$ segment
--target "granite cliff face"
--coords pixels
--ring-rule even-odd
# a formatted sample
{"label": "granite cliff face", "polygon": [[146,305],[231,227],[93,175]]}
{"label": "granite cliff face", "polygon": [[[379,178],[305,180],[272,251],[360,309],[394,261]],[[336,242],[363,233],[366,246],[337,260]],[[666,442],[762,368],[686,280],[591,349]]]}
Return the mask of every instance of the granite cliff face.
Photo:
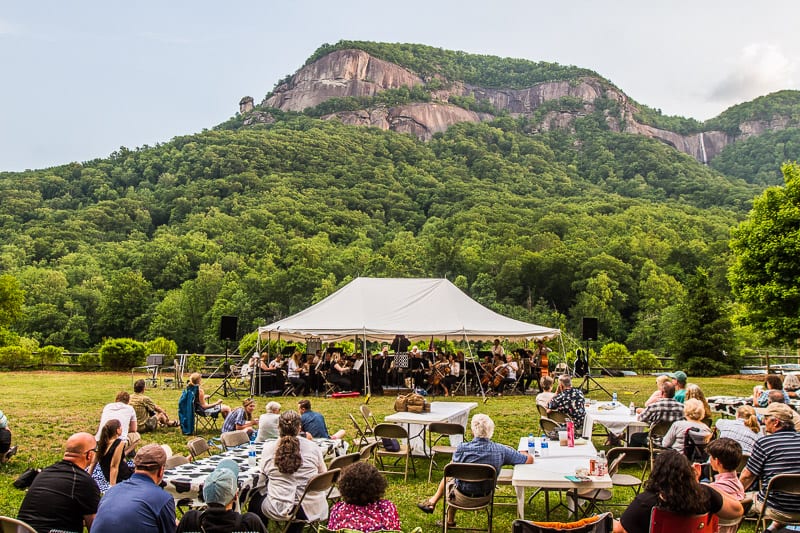
{"label": "granite cliff face", "polygon": [[[621,112],[619,116],[606,116],[610,130],[641,135],[659,140],[707,164],[729,144],[770,130],[783,129],[790,125],[788,120],[743,123],[740,127],[741,134],[735,139],[720,130],[688,135],[683,135],[639,123],[634,118],[637,108],[625,94],[599,78],[587,77],[577,80],[546,82],[522,89],[500,89],[479,87],[457,82],[449,84],[448,88],[432,92],[433,102],[374,108],[330,114],[325,119],[338,119],[347,124],[372,126],[387,130],[409,133],[425,140],[459,122],[475,122],[493,119],[492,114],[472,112],[448,103],[450,95],[473,96],[476,100],[489,102],[494,108],[508,112],[512,116],[531,116],[545,102],[569,96],[582,102],[582,109],[547,113],[537,126],[541,132],[555,128],[570,129],[575,118],[595,111],[595,102],[599,97],[617,101]],[[393,63],[378,59],[361,50],[338,50],[302,68],[287,82],[277,87],[261,104],[287,111],[301,111],[334,97],[371,96],[383,90],[425,84],[425,80],[408,70]]]}

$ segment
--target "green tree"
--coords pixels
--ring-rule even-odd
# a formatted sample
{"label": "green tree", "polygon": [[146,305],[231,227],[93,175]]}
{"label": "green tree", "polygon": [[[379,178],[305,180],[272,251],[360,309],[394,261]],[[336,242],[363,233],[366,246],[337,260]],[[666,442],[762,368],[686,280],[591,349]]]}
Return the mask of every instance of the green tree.
{"label": "green tree", "polygon": [[20,285],[19,281],[12,275],[5,274],[0,276],[0,327],[8,326],[12,324],[22,316],[23,305],[25,300],[25,294]]}
{"label": "green tree", "polygon": [[795,162],[781,166],[786,186],[769,188],[754,201],[753,208],[748,217],[734,230],[730,244],[734,257],[734,262],[728,274],[734,296],[745,305],[741,316],[745,324],[751,325],[774,341],[793,344],[800,336],[800,168]]}
{"label": "green tree", "polygon": [[100,303],[99,314],[100,324],[106,336],[114,337],[131,336],[139,338],[143,338],[146,332],[146,327],[150,319],[148,315],[153,296],[151,284],[144,278],[140,272],[128,271],[121,271],[112,276],[111,281],[103,293]]}

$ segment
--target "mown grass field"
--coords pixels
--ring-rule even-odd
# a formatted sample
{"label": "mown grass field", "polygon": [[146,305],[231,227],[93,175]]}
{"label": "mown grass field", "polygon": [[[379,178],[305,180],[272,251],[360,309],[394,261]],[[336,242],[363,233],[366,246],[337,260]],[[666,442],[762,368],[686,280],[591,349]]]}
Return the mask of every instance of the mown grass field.
{"label": "mown grass field", "polygon": [[[80,431],[95,433],[103,405],[112,401],[119,390],[133,391],[130,373],[28,372],[2,372],[0,376],[0,407],[8,417],[14,444],[19,445],[19,453],[7,464],[0,468],[0,515],[15,516],[25,493],[12,487],[12,481],[29,466],[46,467],[61,458],[63,441],[71,434]],[[472,413],[482,412],[492,417],[496,424],[495,441],[516,447],[519,436],[538,431],[538,417],[532,396],[507,396],[489,399],[485,404],[481,398],[458,396],[454,401],[478,401],[478,406]],[[432,483],[427,483],[428,461],[417,458],[417,476],[404,483],[402,477],[390,476],[387,497],[396,503],[405,529],[421,526],[424,531],[436,531],[435,521],[441,518],[441,504],[433,515],[426,515],[417,509],[416,503],[433,493],[441,473],[435,474]],[[363,398],[329,399],[311,397],[312,407],[325,414],[330,431],[344,427],[352,437],[353,432],[347,413],[357,414]],[[620,402],[641,404],[654,389],[655,381],[653,377],[627,377],[623,378],[598,378],[598,382],[610,391],[618,392]],[[701,386],[707,395],[750,395],[754,383],[753,378],[726,377],[689,379]],[[186,444],[188,439],[176,428],[160,430],[143,435],[143,443],[156,442],[169,444],[175,453],[188,455]],[[181,391],[157,388],[148,390],[148,394],[173,417],[177,417],[177,404]],[[503,506],[495,509],[494,527],[497,532],[510,531],[516,508]],[[368,402],[378,420],[393,412],[393,397],[375,396]],[[526,518],[544,519],[543,502],[541,496],[526,508]],[[459,525],[479,524],[485,515],[474,513],[462,513],[458,515]],[[296,398],[278,398],[284,409],[296,409]],[[625,503],[630,497],[629,492],[617,489],[616,503]],[[258,397],[256,414],[262,414],[268,398]],[[214,391],[220,382],[210,380],[203,385],[207,392]],[[598,399],[608,399],[604,392],[593,389],[589,396]],[[235,408],[242,401],[230,395],[225,401]],[[501,492],[513,494],[512,487],[504,487]],[[746,523],[741,530],[752,531],[751,523]],[[596,438],[595,445],[599,447],[604,439]],[[618,507],[614,511],[617,515],[622,508]],[[436,401],[448,400],[437,396]],[[557,520],[567,518],[556,515]]]}

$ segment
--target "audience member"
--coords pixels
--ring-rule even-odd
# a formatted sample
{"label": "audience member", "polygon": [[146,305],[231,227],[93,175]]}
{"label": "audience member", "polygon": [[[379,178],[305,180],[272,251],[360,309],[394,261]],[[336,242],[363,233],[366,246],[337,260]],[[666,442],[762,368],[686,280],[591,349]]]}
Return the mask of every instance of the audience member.
{"label": "audience member", "polygon": [[[710,486],[731,497],[741,502],[745,497],[744,489],[738,477],[736,470],[742,458],[742,448],[734,439],[720,437],[709,443],[706,449],[709,455],[709,463],[712,470],[718,472]],[[737,533],[740,518],[725,520],[721,518],[719,533]]]}
{"label": "audience member", "polygon": [[[771,405],[771,403],[785,403],[785,396],[784,391],[780,390],[769,390],[768,401]],[[794,409],[790,409],[792,417],[793,426],[796,431],[800,431],[800,415]]]}
{"label": "audience member", "polygon": [[257,427],[257,421],[253,420],[252,414],[256,406],[256,401],[252,398],[247,398],[242,402],[242,406],[235,409],[229,415],[225,417],[221,432],[223,433],[238,430],[246,430],[249,435],[256,431]]}
{"label": "audience member", "polygon": [[[675,390],[674,385],[668,381],[662,385],[662,391],[663,397],[656,402],[644,408],[638,410],[637,419],[641,422],[645,422],[651,424],[662,422],[673,422],[684,419],[683,405],[674,399]],[[630,446],[639,447],[647,447],[648,435],[646,432],[637,432],[630,436]]]}
{"label": "audience member", "polygon": [[[795,431],[791,408],[785,404],[774,402],[767,406],[764,418],[766,435],[757,440],[745,467],[739,478],[745,490],[755,484],[759,492],[753,499],[753,509],[759,513],[763,505],[766,488],[774,475],[785,473],[800,473],[800,433]],[[768,503],[773,519],[778,523],[773,523],[772,529],[778,529],[784,523],[780,520],[791,521],[800,520],[800,499],[793,495],[782,493],[771,493]]]}
{"label": "audience member", "polygon": [[686,390],[685,399],[698,399],[702,404],[704,413],[702,420],[710,422],[714,417],[709,404],[701,388],[695,384],[687,384]]}
{"label": "audience member", "polygon": [[138,430],[137,417],[133,407],[129,405],[130,397],[129,393],[125,391],[120,391],[116,396],[115,402],[108,404],[103,408],[98,429],[95,436],[95,440],[99,441],[101,437],[101,433],[105,425],[109,420],[114,419],[119,420],[121,427],[121,432],[120,439],[126,442],[124,453],[127,456],[133,453],[141,440]]}
{"label": "audience member", "polygon": [[789,398],[792,399],[798,398],[798,390],[800,390],[800,378],[797,373],[789,373],[784,376],[783,384],[783,388],[786,392]]}
{"label": "audience member", "polygon": [[155,404],[151,398],[144,394],[146,386],[144,379],[139,379],[134,384],[134,392],[130,397],[130,404],[136,413],[138,430],[141,433],[155,430],[158,426],[167,427],[177,427],[180,423],[176,420],[170,421],[169,417],[165,410]]}
{"label": "audience member", "polygon": [[326,423],[324,417],[321,413],[317,412],[311,410],[311,401],[303,399],[298,402],[298,406],[302,422],[302,430],[314,438],[319,438],[342,439],[345,434],[345,430],[338,430],[334,435],[329,435]]}
{"label": "audience member", "polygon": [[[260,470],[268,478],[267,487],[251,501],[250,510],[256,512],[265,519],[270,518],[280,521],[286,521],[299,501],[310,479],[319,474],[327,471],[322,452],[317,444],[307,439],[298,437],[301,426],[301,416],[292,410],[281,413],[279,420],[280,437],[278,441],[267,442],[264,446],[260,463]],[[325,519],[328,515],[327,495],[324,491],[306,494],[301,508],[297,514],[298,518],[312,520]],[[303,523],[290,525],[288,532],[299,533],[303,530]]]}
{"label": "audience member", "polygon": [[223,459],[206,478],[203,485],[203,499],[208,506],[204,511],[190,510],[184,513],[177,527],[177,533],[192,532],[214,533],[251,532],[266,533],[267,530],[259,516],[250,512],[242,514],[233,509],[238,493],[238,482],[239,468],[236,462],[231,459]]}
{"label": "audience member", "polygon": [[167,455],[163,447],[157,444],[148,444],[140,449],[134,458],[135,470],[130,478],[110,488],[100,502],[94,522],[91,529],[92,533],[174,533],[176,529],[175,503],[173,497],[159,486],[162,481]]}
{"label": "audience member", "polygon": [[221,414],[225,419],[232,410],[228,405],[224,404],[222,398],[212,404],[207,401],[204,389],[200,386],[202,382],[202,374],[194,372],[190,376],[190,384],[197,387],[197,391],[196,402],[199,408],[204,410],[205,416],[213,416]]}
{"label": "audience member", "polygon": [[692,515],[714,513],[724,520],[738,519],[743,513],[743,509],[739,501],[707,485],[699,483],[694,470],[686,457],[674,450],[667,450],[655,456],[652,473],[644,485],[644,490],[638,494],[622,514],[619,520],[614,522],[613,533],[648,533],[650,529],[650,518],[653,507],[659,507],[680,515]]}
{"label": "audience member", "polygon": [[263,442],[269,439],[275,439],[279,437],[278,421],[282,405],[274,401],[269,401],[265,407],[266,413],[260,416],[258,422],[258,430],[256,440],[256,442]]}
{"label": "audience member", "polygon": [[674,396],[676,402],[683,403],[685,399],[687,380],[688,378],[685,372],[681,371],[677,371],[670,374],[675,391]]}
{"label": "audience member", "polygon": [[696,430],[696,435],[693,439],[695,443],[704,442],[711,436],[711,430],[701,421],[704,416],[703,404],[697,399],[690,398],[685,400],[683,408],[685,419],[676,421],[671,425],[668,431],[664,436],[662,442],[662,446],[666,448],[671,448],[682,453],[684,452],[685,441],[688,431],[692,429]]}
{"label": "audience member", "polygon": [[585,399],[581,390],[572,386],[571,378],[569,374],[563,374],[558,377],[559,383],[557,393],[550,401],[547,406],[548,412],[553,411],[558,411],[570,417],[577,428],[582,428],[585,417]]}
{"label": "audience member", "polygon": [[8,462],[11,457],[16,454],[18,450],[18,446],[11,446],[12,438],[12,434],[8,426],[8,420],[6,415],[0,410],[0,464],[4,464]]}
{"label": "audience member", "polygon": [[769,402],[769,393],[773,390],[780,391],[784,397],[783,403],[789,403],[789,395],[784,391],[781,376],[774,374],[766,375],[764,386],[758,385],[753,388],[753,407],[766,407]]}
{"label": "audience member", "polygon": [[343,470],[337,482],[342,501],[337,502],[332,508],[327,526],[330,530],[346,528],[367,533],[375,531],[390,530],[401,530],[401,524],[396,506],[391,501],[383,499],[387,486],[386,478],[372,464],[365,462],[356,462]]}
{"label": "audience member", "polygon": [[541,377],[540,381],[540,385],[542,389],[542,392],[538,393],[535,400],[537,404],[547,408],[550,401],[556,395],[552,390],[552,386],[554,382],[554,378],[548,375]]}
{"label": "audience member", "polygon": [[101,496],[98,487],[86,470],[96,452],[96,440],[90,433],[76,433],[67,439],[64,453],[62,460],[46,468],[35,477],[32,484],[26,493],[18,513],[18,518],[32,526],[39,533],[48,533],[52,530],[79,532],[85,528],[91,530]]}
{"label": "audience member", "polygon": [[[100,467],[109,487],[114,485],[129,478],[133,473],[126,461],[123,454],[125,443],[121,438],[122,429],[119,420],[115,419],[111,419],[106,423],[101,432],[100,438],[97,443],[97,450],[89,470],[90,475],[98,463]],[[100,488],[105,491],[105,486]]]}
{"label": "audience member", "polygon": [[[472,417],[471,426],[473,440],[459,444],[453,456],[453,462],[489,464],[494,467],[498,476],[502,466],[533,463],[533,457],[525,452],[519,452],[509,447],[491,441],[495,427],[494,423],[491,418],[484,414],[477,414]],[[446,481],[443,477],[434,496],[417,505],[421,510],[429,514],[433,512],[437,503],[447,491],[448,497],[454,504],[471,505],[477,506],[487,502],[492,493],[493,483],[480,483],[466,482],[456,479],[451,481],[445,486]],[[448,527],[455,527],[455,508],[449,507],[447,517]]]}
{"label": "audience member", "polygon": [[735,419],[731,420],[722,418],[718,419],[715,424],[720,438],[724,437],[735,440],[741,447],[743,453],[750,454],[754,444],[759,437],[764,434],[753,407],[749,405],[743,405],[737,408]]}
{"label": "audience member", "polygon": [[664,383],[671,380],[670,375],[663,374],[656,377],[656,389],[646,401],[645,400],[644,407],[648,406],[654,403],[663,398],[663,393],[662,388]]}

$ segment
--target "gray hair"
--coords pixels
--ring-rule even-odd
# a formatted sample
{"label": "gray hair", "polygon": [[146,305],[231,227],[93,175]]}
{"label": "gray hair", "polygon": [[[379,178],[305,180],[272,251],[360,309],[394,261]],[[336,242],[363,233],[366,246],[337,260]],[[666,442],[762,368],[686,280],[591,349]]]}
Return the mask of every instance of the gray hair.
{"label": "gray hair", "polygon": [[474,438],[482,438],[491,439],[494,433],[495,425],[491,418],[487,415],[483,414],[477,414],[472,417],[471,424],[471,428]]}
{"label": "gray hair", "polygon": [[705,412],[704,406],[700,400],[694,398],[685,400],[684,407],[684,413],[685,417],[691,420],[699,421],[703,419]]}
{"label": "gray hair", "polygon": [[561,374],[559,377],[559,382],[565,387],[572,387],[571,376],[568,374]]}
{"label": "gray hair", "polygon": [[281,406],[282,405],[275,401],[271,401],[267,403],[265,407],[265,411],[269,413],[276,413],[280,412]]}

